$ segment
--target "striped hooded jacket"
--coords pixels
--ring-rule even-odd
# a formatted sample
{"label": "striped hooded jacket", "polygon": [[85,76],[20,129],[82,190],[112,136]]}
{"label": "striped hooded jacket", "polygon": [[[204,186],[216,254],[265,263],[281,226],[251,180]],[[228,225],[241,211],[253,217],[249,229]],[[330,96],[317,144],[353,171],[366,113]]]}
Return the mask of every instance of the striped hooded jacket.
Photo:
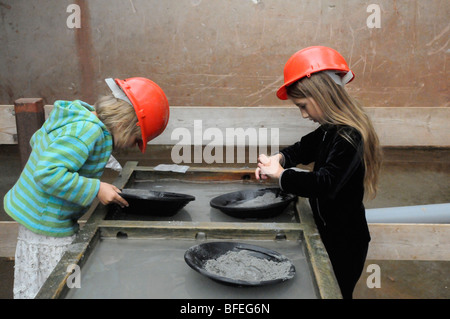
{"label": "striped hooded jacket", "polygon": [[73,235],[78,229],[77,220],[85,213],[95,198],[99,190],[101,176],[112,151],[113,142],[111,134],[107,130],[104,124],[93,114],[94,108],[86,103],[78,100],[72,102],[64,101],[56,101],[53,110],[41,128],[32,136],[30,143],[32,150],[28,161],[17,182],[4,198],[4,208],[9,216],[32,231],[39,234],[56,237],[63,237]]}

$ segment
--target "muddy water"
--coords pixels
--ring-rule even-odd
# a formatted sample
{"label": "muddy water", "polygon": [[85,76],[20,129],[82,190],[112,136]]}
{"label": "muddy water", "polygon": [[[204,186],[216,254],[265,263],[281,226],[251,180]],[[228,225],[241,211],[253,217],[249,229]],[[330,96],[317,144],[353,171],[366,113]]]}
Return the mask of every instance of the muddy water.
{"label": "muddy water", "polygon": [[107,219],[128,220],[187,221],[204,222],[202,221],[221,222],[253,222],[257,221],[275,223],[283,223],[296,222],[294,211],[294,203],[291,203],[282,214],[268,220],[242,219],[229,216],[217,209],[211,207],[209,203],[214,197],[232,192],[250,189],[257,189],[269,187],[278,187],[274,186],[261,185],[250,183],[240,182],[216,181],[198,182],[167,179],[166,180],[148,181],[135,181],[125,187],[127,188],[146,189],[148,190],[181,193],[195,196],[196,199],[188,204],[174,216],[164,217],[152,216],[150,212],[148,216],[137,216],[121,214],[119,210],[108,215]]}
{"label": "muddy water", "polygon": [[214,281],[200,274],[189,267],[184,260],[184,253],[190,247],[200,243],[194,240],[140,239],[102,239],[92,253],[85,265],[81,270],[81,288],[72,288],[67,295],[68,299],[87,298],[222,298],[316,298],[315,290],[310,271],[301,243],[297,241],[240,241],[274,250],[290,259],[296,269],[295,277],[287,281],[268,286],[250,287],[238,287],[228,286]]}

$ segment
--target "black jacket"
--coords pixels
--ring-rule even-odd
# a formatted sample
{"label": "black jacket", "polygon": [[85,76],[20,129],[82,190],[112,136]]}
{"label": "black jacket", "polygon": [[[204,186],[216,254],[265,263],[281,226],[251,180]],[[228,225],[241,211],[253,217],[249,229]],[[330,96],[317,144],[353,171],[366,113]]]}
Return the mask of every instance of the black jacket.
{"label": "black jacket", "polygon": [[[285,170],[280,177],[280,187],[286,192],[309,198],[314,218],[321,236],[325,236],[329,239],[343,242],[356,241],[366,242],[370,241],[370,236],[365,215],[365,209],[363,204],[364,190],[363,182],[365,173],[363,158],[363,148],[362,137],[356,129],[346,126],[322,125],[317,129],[303,137],[300,141],[282,150]],[[300,171],[294,167],[299,164],[307,165],[314,162],[314,168],[312,172]],[[350,135],[357,146],[353,145],[339,133]]]}

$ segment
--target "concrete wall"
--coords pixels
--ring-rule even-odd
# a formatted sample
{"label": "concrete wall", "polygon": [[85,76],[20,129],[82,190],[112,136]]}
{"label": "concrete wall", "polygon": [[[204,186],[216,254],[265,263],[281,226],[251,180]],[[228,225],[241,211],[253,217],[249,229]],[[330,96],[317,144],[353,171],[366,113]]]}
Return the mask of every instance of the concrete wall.
{"label": "concrete wall", "polygon": [[[449,0],[372,0],[368,1],[354,0],[343,1],[333,0],[109,0],[83,1],[79,0],[0,0],[0,104],[12,105],[16,99],[23,97],[43,97],[46,104],[52,104],[57,99],[82,99],[93,104],[97,97],[105,92],[104,77],[144,76],[151,78],[164,89],[172,106],[264,106],[289,105],[275,97],[275,91],[283,82],[282,72],[284,64],[293,53],[306,46],[315,45],[330,46],[343,53],[357,77],[347,89],[365,105],[371,107],[449,107],[449,43],[450,25],[448,21],[450,6]],[[67,21],[74,12],[66,12],[71,3],[81,6],[81,28],[68,28]],[[367,11],[370,4],[379,5],[381,28],[369,28],[367,21],[374,22],[376,11]]]}

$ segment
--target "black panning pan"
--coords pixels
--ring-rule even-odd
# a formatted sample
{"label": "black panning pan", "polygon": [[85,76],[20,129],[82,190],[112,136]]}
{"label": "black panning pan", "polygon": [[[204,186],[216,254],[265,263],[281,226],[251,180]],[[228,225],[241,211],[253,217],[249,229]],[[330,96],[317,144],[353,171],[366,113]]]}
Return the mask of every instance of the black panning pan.
{"label": "black panning pan", "polygon": [[[203,275],[215,281],[228,285],[246,287],[268,285],[282,282],[290,279],[295,276],[295,267],[288,258],[275,251],[264,248],[259,246],[235,242],[209,242],[190,247],[185,253],[184,258],[186,263],[193,269]],[[220,275],[205,268],[207,262],[218,258],[231,251],[234,252],[244,251],[254,257],[277,263],[287,263],[286,268],[289,271],[281,276],[276,276],[261,281],[237,279]],[[250,271],[254,271],[251,264],[248,266]]]}
{"label": "black panning pan", "polygon": [[[285,193],[279,188],[265,188],[263,189],[259,189],[238,191],[225,194],[213,198],[210,202],[211,206],[220,210],[228,215],[239,218],[260,218],[262,219],[276,216],[282,213],[289,203],[296,199],[296,195]],[[263,196],[268,197],[268,198],[258,201]]]}
{"label": "black panning pan", "polygon": [[129,207],[125,207],[121,209],[123,213],[152,215],[157,216],[170,216],[174,215],[191,201],[195,200],[195,197],[190,195],[178,193],[154,191],[142,189],[122,189],[122,193],[118,193],[129,203]]}

